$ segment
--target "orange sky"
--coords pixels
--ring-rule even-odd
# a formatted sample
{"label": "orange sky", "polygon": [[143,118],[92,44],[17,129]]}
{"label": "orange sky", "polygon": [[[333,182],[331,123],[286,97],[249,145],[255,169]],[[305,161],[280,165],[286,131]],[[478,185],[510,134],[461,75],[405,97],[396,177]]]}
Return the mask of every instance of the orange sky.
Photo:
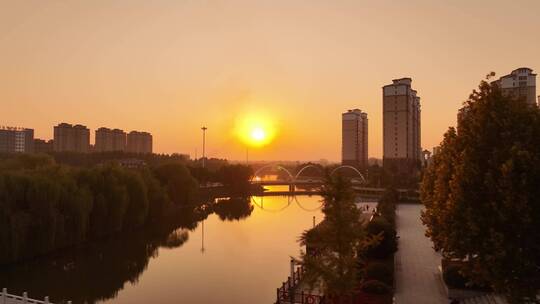
{"label": "orange sky", "polygon": [[154,136],[154,151],[159,152],[178,152],[192,154],[201,150],[201,125],[208,126],[208,156],[243,160],[246,151],[233,136],[234,121],[247,113],[257,112],[272,116],[279,131],[272,145],[250,151],[250,159],[283,160],[340,160],[341,112],[350,108],[360,108],[369,114],[369,153],[371,157],[382,157],[382,120],[381,87],[398,77],[412,77],[414,87],[422,98],[422,145],[429,149],[438,144],[447,127],[454,124],[456,111],[471,91],[488,72],[494,71],[501,75],[523,65],[540,71],[540,0],[520,1],[359,1],[211,1],[207,0],[143,1],[6,1],[0,1],[0,125],[33,127],[37,138],[52,138],[52,126],[60,122],[83,123],[93,130],[101,126],[151,132]]}

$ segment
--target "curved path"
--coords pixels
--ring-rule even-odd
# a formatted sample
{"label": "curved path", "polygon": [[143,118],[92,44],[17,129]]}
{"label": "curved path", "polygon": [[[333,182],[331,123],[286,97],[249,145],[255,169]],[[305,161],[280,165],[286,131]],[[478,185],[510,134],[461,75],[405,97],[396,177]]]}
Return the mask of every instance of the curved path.
{"label": "curved path", "polygon": [[420,213],[423,206],[418,204],[399,204],[397,211],[397,230],[399,237],[399,249],[395,255],[396,271],[396,281],[395,304],[445,304],[449,303],[444,291],[438,268],[440,264],[440,255],[433,250],[431,241],[424,235],[425,229],[420,220]]}

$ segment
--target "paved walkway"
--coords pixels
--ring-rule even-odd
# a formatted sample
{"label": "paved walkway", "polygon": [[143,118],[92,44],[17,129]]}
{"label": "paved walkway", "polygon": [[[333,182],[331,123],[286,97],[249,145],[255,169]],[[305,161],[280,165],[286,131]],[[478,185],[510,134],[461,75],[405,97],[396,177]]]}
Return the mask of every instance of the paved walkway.
{"label": "paved walkway", "polygon": [[439,273],[440,257],[432,248],[432,244],[430,240],[424,236],[425,229],[421,222],[420,217],[421,205],[403,204],[405,205],[398,205],[397,216],[397,230],[399,237],[399,249],[396,254],[396,281],[395,304],[446,304],[450,302],[446,297]]}

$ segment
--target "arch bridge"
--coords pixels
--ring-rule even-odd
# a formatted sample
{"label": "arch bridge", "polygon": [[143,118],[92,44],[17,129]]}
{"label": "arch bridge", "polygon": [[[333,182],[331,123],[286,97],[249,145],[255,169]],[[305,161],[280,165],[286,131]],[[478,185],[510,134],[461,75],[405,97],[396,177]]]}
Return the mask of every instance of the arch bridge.
{"label": "arch bridge", "polygon": [[[279,164],[268,164],[256,170],[250,182],[255,185],[266,186],[289,186],[289,192],[296,192],[296,187],[311,188],[311,189],[320,187],[324,182],[323,175],[324,177],[325,172],[321,165],[308,164],[298,169],[297,173],[293,174],[285,167]],[[362,173],[355,167],[347,165],[342,165],[333,169],[329,174],[333,176],[339,172],[346,170],[351,171],[355,175],[350,181],[355,185],[364,185],[367,181]],[[282,173],[283,173],[280,178],[269,180],[261,179],[262,173],[270,169],[274,169]],[[320,175],[313,177],[301,175],[308,169],[312,169],[318,172]],[[316,194],[318,190],[314,191],[307,191],[311,193]]]}

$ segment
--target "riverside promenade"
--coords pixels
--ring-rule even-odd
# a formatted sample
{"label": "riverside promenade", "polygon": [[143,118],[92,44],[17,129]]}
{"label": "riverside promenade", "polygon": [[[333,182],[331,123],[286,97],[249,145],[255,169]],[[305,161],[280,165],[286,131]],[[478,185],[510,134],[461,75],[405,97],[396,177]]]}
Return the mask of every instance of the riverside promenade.
{"label": "riverside promenade", "polygon": [[432,249],[432,242],[424,235],[425,229],[420,220],[420,213],[423,207],[421,204],[399,204],[396,217],[397,223],[397,231],[399,238],[399,249],[396,253],[395,259],[396,263],[396,281],[395,304],[447,304],[449,301],[445,294],[438,268],[440,264],[441,258],[439,254]]}

